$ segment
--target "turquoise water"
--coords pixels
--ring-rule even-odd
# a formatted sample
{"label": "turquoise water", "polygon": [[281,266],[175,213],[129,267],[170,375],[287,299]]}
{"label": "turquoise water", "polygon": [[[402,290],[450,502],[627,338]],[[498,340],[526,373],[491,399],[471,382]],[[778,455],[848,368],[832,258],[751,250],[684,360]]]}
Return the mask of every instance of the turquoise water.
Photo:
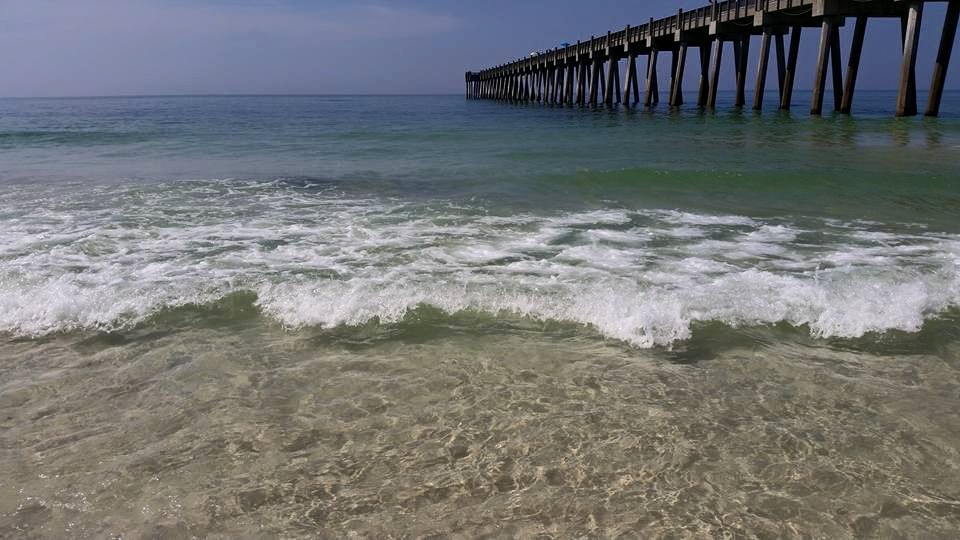
{"label": "turquoise water", "polygon": [[[233,293],[252,293],[262,314],[289,327],[402,323],[417,307],[574,322],[636,346],[667,345],[692,337],[691,324],[699,321],[748,326],[785,322],[818,336],[855,338],[891,330],[913,331],[956,308],[960,117],[897,120],[886,113],[892,94],[864,93],[859,116],[817,118],[779,113],[590,111],[469,102],[453,97],[305,97],[157,98],[2,101],[3,244],[0,330],[31,336],[74,330],[108,330],[131,327],[166,309],[213,302]],[[894,298],[908,301],[895,310],[877,309]],[[741,295],[756,299],[755,305],[742,305]],[[960,101],[951,93],[944,109]]]}
{"label": "turquoise water", "polygon": [[0,470],[0,532],[27,531],[39,536],[244,535],[256,530],[289,536],[415,534],[716,536],[722,534],[949,537],[960,523],[957,460],[960,426],[953,412],[960,389],[960,93],[947,93],[941,118],[892,118],[894,93],[862,92],[854,116],[808,117],[800,92],[795,113],[739,111],[725,95],[720,110],[583,110],[465,100],[461,97],[175,97],[0,100]]}

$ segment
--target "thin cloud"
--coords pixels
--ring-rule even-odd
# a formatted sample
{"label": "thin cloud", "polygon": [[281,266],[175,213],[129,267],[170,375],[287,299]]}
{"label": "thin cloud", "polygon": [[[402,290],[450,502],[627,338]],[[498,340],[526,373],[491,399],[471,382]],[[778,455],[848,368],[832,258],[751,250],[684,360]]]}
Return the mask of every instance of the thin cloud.
{"label": "thin cloud", "polygon": [[372,42],[424,38],[450,32],[459,26],[458,20],[450,15],[379,4],[347,4],[325,7],[310,6],[186,4],[160,0],[0,0],[0,47],[6,51],[5,75],[0,83],[1,95],[56,95],[118,92],[268,90],[277,84],[257,85],[250,72],[262,73],[273,80],[298,77],[306,67],[336,67],[330,55],[349,57],[353,48]]}

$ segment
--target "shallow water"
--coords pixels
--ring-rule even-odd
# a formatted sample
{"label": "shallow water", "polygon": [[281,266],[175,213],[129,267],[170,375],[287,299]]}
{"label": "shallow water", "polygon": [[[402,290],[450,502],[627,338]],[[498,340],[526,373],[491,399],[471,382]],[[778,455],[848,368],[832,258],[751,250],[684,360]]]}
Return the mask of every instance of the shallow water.
{"label": "shallow water", "polygon": [[890,119],[890,94],[864,92],[858,116],[815,119],[781,113],[584,111],[470,102],[458,97],[310,98],[122,98],[79,100],[0,100],[0,536],[101,538],[423,536],[952,538],[960,524],[960,273],[960,114],[960,94],[949,94],[943,119]]}

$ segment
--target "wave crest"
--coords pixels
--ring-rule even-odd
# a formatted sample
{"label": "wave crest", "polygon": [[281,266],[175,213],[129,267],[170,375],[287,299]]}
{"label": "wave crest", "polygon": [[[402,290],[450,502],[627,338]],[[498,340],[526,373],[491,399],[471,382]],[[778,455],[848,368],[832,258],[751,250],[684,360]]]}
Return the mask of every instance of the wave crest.
{"label": "wave crest", "polygon": [[[721,323],[734,327],[783,323],[807,327],[813,336],[855,338],[873,332],[921,330],[925,321],[960,305],[960,237],[865,223],[845,223],[699,215],[686,212],[610,209],[547,215],[490,216],[482,209],[346,198],[274,185],[197,184],[109,198],[92,190],[83,198],[33,212],[16,212],[0,220],[6,232],[0,240],[0,332],[29,336],[82,330],[111,331],[136,325],[163,311],[189,305],[208,305],[241,291],[255,296],[258,311],[290,328],[356,326],[376,321],[386,325],[400,323],[425,304],[451,315],[466,311],[586,324],[605,336],[641,347],[665,346],[691,337],[696,323]],[[210,209],[211,190],[226,190],[232,205]],[[106,200],[119,205],[116,211],[105,209]]]}

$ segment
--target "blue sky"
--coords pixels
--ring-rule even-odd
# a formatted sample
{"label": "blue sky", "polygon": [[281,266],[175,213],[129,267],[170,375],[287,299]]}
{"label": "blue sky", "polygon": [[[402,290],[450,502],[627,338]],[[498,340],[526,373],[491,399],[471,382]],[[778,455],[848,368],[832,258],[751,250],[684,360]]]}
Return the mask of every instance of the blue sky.
{"label": "blue sky", "polygon": [[[0,96],[36,96],[212,93],[461,93],[464,71],[487,66],[565,41],[574,41],[614,29],[703,4],[705,0],[670,2],[647,0],[482,0],[392,0],[388,2],[305,0],[0,0],[0,50],[4,51],[4,73],[0,80]],[[890,89],[896,85],[899,50],[899,22],[883,19],[869,26],[859,89]],[[918,70],[920,87],[926,89],[946,4],[927,4]],[[809,88],[812,78],[816,31],[806,30],[797,87]],[[960,59],[952,68],[947,87],[960,88]],[[853,26],[843,29],[844,53]],[[670,60],[663,58],[664,75]],[[687,63],[693,77],[694,62]],[[756,45],[751,63],[756,63]]]}

